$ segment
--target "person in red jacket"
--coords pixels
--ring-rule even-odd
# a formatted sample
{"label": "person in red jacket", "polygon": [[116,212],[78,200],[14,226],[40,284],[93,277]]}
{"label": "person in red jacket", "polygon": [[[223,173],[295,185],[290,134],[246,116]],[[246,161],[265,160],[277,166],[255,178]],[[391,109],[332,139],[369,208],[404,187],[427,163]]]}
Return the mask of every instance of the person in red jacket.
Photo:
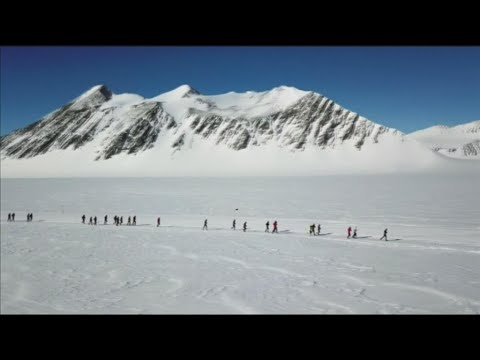
{"label": "person in red jacket", "polygon": [[273,229],[272,234],[274,233],[278,233],[277,223],[276,219],[273,224]]}
{"label": "person in red jacket", "polygon": [[351,237],[351,233],[352,229],[350,225],[347,230],[348,234],[347,238],[350,238]]}

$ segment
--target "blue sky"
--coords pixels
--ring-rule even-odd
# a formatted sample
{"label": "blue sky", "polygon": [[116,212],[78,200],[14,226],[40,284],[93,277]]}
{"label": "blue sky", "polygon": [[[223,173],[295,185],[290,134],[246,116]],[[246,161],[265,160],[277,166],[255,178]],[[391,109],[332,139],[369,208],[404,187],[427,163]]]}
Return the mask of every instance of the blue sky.
{"label": "blue sky", "polygon": [[97,84],[105,84],[115,93],[136,93],[146,97],[154,96],[186,83],[206,95],[228,92],[263,91],[282,85],[292,86],[321,93],[348,109],[379,123],[407,132],[439,124],[454,125],[480,119],[480,47],[283,47],[227,47],[223,46],[207,47],[101,47],[4,47],[0,47],[1,87],[1,134],[26,126],[66,103]]}

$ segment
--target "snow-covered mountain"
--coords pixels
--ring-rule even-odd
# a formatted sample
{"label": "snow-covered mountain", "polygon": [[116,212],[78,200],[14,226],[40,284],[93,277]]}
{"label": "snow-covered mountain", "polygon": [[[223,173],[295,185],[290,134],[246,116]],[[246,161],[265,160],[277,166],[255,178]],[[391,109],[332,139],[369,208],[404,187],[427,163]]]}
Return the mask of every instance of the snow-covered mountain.
{"label": "snow-covered mountain", "polygon": [[323,173],[338,172],[409,169],[413,167],[423,167],[436,161],[436,155],[416,142],[408,140],[400,131],[380,125],[344,108],[318,93],[304,91],[291,87],[282,86],[263,92],[229,93],[211,96],[202,95],[190,86],[183,85],[171,91],[149,99],[133,94],[115,94],[102,84],[92,88],[66,105],[28,126],[2,137],[0,144],[2,163],[2,172],[18,176],[33,176],[31,174],[106,175],[136,174],[153,175],[215,174],[268,174]]}
{"label": "snow-covered mountain", "polygon": [[234,150],[274,143],[284,147],[301,150],[308,146],[335,147],[348,140],[360,150],[366,141],[376,143],[381,135],[401,136],[400,132],[374,123],[337,105],[332,101],[318,94],[287,87],[281,87],[261,93],[249,92],[241,94],[233,92],[215,96],[203,96],[187,85],[150,99],[131,94],[115,95],[103,85],[94,87],[73,101],[31,125],[2,138],[2,156],[14,158],[29,158],[57,149],[80,149],[89,143],[96,142],[98,154],[94,160],[107,159],[121,153],[134,154],[154,147],[159,141],[159,133],[166,133],[172,150],[180,150],[186,146],[192,147],[195,141],[205,141],[216,145],[223,144]]}
{"label": "snow-covered mountain", "polygon": [[420,141],[433,150],[450,157],[459,158],[465,158],[480,159],[480,119],[469,123],[451,127],[441,125],[432,127],[414,132],[408,135],[409,138]]}

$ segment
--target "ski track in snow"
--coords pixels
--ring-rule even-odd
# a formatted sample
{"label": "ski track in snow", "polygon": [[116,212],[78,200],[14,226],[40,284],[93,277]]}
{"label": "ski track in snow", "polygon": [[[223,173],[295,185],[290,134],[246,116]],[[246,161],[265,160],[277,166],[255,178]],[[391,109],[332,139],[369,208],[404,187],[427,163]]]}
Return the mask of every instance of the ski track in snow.
{"label": "ski track in snow", "polygon": [[[64,198],[79,199],[86,194],[65,191],[52,180],[52,186],[64,195],[31,192],[13,181],[2,181],[1,224],[1,313],[233,313],[237,314],[280,313],[356,314],[361,313],[401,314],[406,313],[480,313],[480,245],[478,241],[478,210],[464,211],[465,201],[442,199],[447,204],[440,210],[437,204],[430,209],[420,204],[415,207],[406,207],[403,213],[401,201],[392,203],[391,208],[398,216],[389,220],[389,236],[402,241],[379,241],[384,224],[367,205],[357,212],[353,208],[349,215],[340,215],[323,193],[318,196],[323,200],[319,208],[307,206],[306,198],[290,202],[292,209],[278,217],[280,234],[264,233],[265,218],[256,215],[253,205],[237,205],[243,213],[233,211],[231,216],[214,216],[215,206],[206,203],[207,209],[199,208],[194,196],[179,200],[172,199],[166,188],[161,206],[169,202],[178,212],[170,215],[163,211],[161,228],[154,225],[157,215],[152,212],[148,199],[136,204],[136,214],[141,226],[92,226],[79,224],[80,215],[73,208],[84,207],[81,201],[74,200],[74,207],[68,207]],[[8,212],[15,211],[19,220],[22,215],[22,202],[34,203],[41,208],[33,213],[41,221],[8,223],[4,220]],[[118,201],[105,193],[93,201],[101,208],[95,211],[103,223],[103,213],[109,213],[109,222],[113,216],[106,208],[115,208],[118,214],[133,214],[132,205],[129,201],[125,210],[103,201]],[[321,217],[323,236],[310,236],[307,232],[307,225]],[[346,239],[345,224],[358,225],[359,239]],[[233,216],[239,225],[246,219],[251,229],[246,232],[229,228]],[[256,201],[261,212],[270,213],[269,202]],[[472,204],[478,203],[479,195],[466,188]],[[201,231],[204,218],[209,218],[210,230]],[[357,217],[361,215],[367,220],[355,223],[348,216]],[[239,190],[237,204],[243,201],[245,192]],[[448,226],[442,225],[451,212],[453,216]],[[412,211],[422,212],[425,216],[415,217]],[[57,201],[65,202],[65,207],[56,205]],[[189,193],[194,195],[202,185]],[[307,214],[321,212],[312,217]],[[260,181],[259,189],[265,190]]]}

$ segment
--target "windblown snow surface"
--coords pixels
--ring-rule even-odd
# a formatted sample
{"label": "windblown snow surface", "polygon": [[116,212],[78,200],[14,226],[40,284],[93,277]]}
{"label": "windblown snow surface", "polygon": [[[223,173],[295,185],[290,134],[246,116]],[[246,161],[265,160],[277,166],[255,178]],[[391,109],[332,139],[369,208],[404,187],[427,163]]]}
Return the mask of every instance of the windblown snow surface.
{"label": "windblown snow surface", "polygon": [[[480,195],[479,176],[472,174],[431,175],[421,174],[259,178],[193,178],[1,179],[1,313],[267,313],[338,313],[342,314],[373,313],[480,313]],[[108,213],[108,225],[82,225],[80,216],[98,216],[99,224],[103,224],[103,216]],[[279,222],[279,234],[264,233],[266,220]],[[307,226],[322,223],[321,236],[308,236]],[[346,239],[346,227],[358,227],[358,239]],[[111,226],[114,214],[123,216],[124,226]],[[128,215],[137,215],[137,226],[125,226]],[[6,222],[8,212],[16,212],[16,223]],[[378,240],[387,226],[389,242]],[[33,222],[25,222],[27,212],[33,212]],[[209,229],[202,230],[203,222],[207,217]],[[230,229],[234,217],[237,223],[237,230]],[[161,216],[161,227],[156,227],[157,216]],[[240,230],[247,220],[247,232]]]}

